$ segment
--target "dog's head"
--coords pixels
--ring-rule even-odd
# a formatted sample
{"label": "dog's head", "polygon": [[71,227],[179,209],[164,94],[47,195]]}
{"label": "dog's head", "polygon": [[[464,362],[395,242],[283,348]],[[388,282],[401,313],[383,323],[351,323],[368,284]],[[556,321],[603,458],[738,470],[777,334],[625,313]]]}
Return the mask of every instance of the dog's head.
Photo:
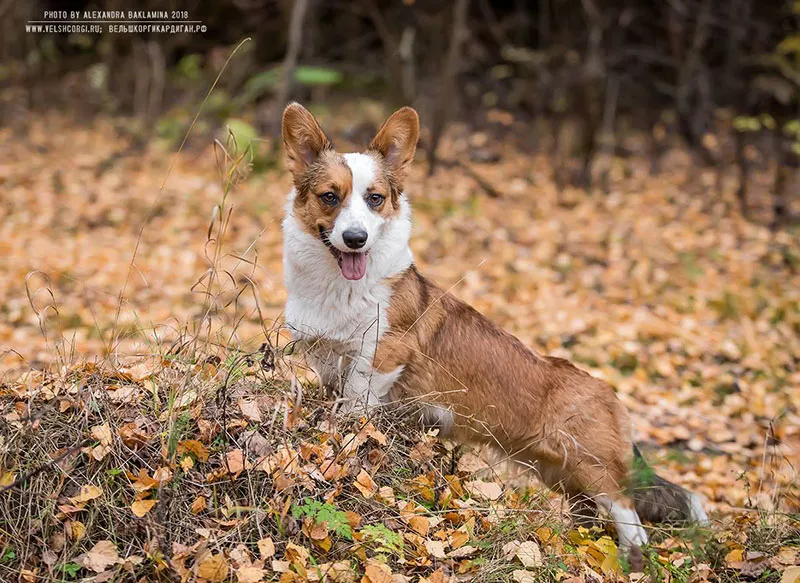
{"label": "dog's head", "polygon": [[301,105],[292,102],[284,111],[282,135],[289,168],[294,178],[295,191],[293,213],[303,230],[322,241],[337,260],[343,276],[351,281],[361,279],[366,273],[368,252],[380,241],[385,225],[399,214],[404,178],[414,155],[419,135],[419,124],[417,112],[408,106],[400,109],[385,122],[364,153],[337,154],[315,117]]}

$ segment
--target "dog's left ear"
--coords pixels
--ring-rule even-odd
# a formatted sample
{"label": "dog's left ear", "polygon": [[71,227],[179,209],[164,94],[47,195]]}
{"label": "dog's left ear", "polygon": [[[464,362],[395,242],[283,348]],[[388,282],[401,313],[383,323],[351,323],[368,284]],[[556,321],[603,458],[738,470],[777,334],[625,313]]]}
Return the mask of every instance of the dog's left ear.
{"label": "dog's left ear", "polygon": [[401,179],[405,176],[408,166],[413,159],[419,136],[419,118],[417,112],[412,107],[403,107],[388,118],[369,145],[368,149],[377,152],[385,159],[395,176]]}

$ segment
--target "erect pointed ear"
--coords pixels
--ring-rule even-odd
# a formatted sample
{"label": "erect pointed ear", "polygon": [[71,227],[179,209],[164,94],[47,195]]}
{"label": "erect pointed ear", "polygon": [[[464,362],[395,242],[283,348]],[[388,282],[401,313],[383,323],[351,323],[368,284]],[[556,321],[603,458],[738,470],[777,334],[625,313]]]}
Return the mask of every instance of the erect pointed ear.
{"label": "erect pointed ear", "polygon": [[388,118],[369,145],[368,149],[374,151],[382,155],[395,175],[402,179],[405,175],[408,166],[413,159],[419,136],[419,118],[417,112],[412,107],[403,107]]}
{"label": "erect pointed ear", "polygon": [[282,128],[282,135],[289,168],[296,179],[313,163],[322,152],[334,148],[316,119],[308,110],[298,103],[291,103],[286,108],[283,115]]}

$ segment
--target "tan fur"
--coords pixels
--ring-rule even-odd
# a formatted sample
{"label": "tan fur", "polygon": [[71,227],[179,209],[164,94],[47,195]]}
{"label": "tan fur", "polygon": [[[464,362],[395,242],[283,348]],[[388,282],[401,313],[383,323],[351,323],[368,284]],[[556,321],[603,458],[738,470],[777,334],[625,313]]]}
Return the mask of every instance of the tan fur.
{"label": "tan fur", "polygon": [[448,409],[455,415],[451,436],[459,440],[492,444],[504,450],[510,458],[535,467],[547,485],[570,494],[603,493],[629,506],[623,495],[627,482],[632,449],[628,416],[609,385],[574,367],[567,360],[539,356],[469,306],[441,290],[422,276],[412,267],[393,282],[394,293],[388,312],[390,329],[379,342],[373,366],[380,372],[388,372],[401,365],[405,367],[392,396],[397,401],[412,400]]}

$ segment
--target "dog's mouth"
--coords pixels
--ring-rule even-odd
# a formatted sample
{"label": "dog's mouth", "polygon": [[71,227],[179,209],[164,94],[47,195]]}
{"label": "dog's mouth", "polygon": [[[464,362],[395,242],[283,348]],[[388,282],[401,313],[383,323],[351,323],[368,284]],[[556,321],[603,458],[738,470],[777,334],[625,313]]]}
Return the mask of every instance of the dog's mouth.
{"label": "dog's mouth", "polygon": [[319,227],[320,238],[336,260],[345,279],[354,281],[362,279],[366,272],[367,258],[368,252],[343,252],[336,248],[329,240],[329,233],[321,227]]}

